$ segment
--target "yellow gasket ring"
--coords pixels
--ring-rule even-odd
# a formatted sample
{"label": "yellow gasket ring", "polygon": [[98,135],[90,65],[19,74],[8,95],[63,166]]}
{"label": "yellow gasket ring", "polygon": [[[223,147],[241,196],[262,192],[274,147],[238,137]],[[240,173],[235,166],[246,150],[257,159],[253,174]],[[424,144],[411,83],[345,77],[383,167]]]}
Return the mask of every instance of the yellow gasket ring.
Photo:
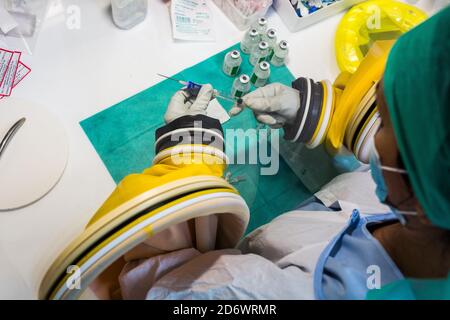
{"label": "yellow gasket ring", "polygon": [[[356,138],[354,141],[354,145],[352,146],[348,146],[355,155],[357,155],[356,149],[359,148],[358,143],[359,145],[362,141],[360,143],[360,139],[365,137],[370,130],[372,128],[368,128],[368,130],[366,133],[366,128],[371,121],[375,121],[374,118],[376,118],[376,114],[378,113],[378,109],[375,105],[375,107],[367,118],[364,124],[361,128],[357,134]],[[362,137],[360,136],[364,133],[365,133],[364,137]]]}
{"label": "yellow gasket ring", "polygon": [[[102,241],[92,249],[90,250],[74,261],[70,264],[81,266],[89,259],[93,256],[117,237],[141,222],[149,218],[149,216],[153,216],[162,211],[170,207],[187,200],[195,198],[201,195],[207,194],[211,194],[219,192],[226,192],[234,194],[237,194],[237,192],[233,190],[226,188],[221,188],[219,189],[212,189],[196,192],[175,200],[164,205],[154,210],[148,212],[137,218],[128,224],[123,228],[109,235],[106,239]],[[72,274],[67,273],[57,284],[51,292],[51,293],[47,295],[49,299],[53,299],[57,293],[66,282],[71,275]],[[145,229],[149,236],[153,235],[152,234],[152,225],[148,225]],[[61,297],[63,298],[65,294]]]}

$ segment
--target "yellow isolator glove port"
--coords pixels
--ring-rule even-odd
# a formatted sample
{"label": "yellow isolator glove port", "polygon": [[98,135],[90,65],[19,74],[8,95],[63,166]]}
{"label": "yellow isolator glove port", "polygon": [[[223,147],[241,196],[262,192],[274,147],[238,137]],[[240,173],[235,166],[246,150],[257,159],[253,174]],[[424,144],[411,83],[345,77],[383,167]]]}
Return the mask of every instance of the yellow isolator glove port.
{"label": "yellow isolator glove port", "polygon": [[396,1],[388,0],[370,0],[355,6],[346,13],[342,19],[336,31],[335,44],[337,63],[342,71],[355,72],[375,41],[382,40],[393,40],[425,20],[427,16],[424,12],[414,6]]}

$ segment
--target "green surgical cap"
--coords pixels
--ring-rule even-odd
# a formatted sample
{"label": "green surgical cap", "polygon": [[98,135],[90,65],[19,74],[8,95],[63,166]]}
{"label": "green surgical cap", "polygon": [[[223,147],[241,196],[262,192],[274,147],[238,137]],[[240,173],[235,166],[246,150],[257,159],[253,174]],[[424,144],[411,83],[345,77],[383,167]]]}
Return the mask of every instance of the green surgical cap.
{"label": "green surgical cap", "polygon": [[367,300],[450,300],[450,273],[447,280],[431,279],[406,279],[394,282],[382,287],[381,289],[370,290],[367,295]]}
{"label": "green surgical cap", "polygon": [[390,52],[384,76],[384,93],[401,155],[415,194],[425,213],[433,224],[444,229],[450,229],[450,6],[449,6],[399,38]]}

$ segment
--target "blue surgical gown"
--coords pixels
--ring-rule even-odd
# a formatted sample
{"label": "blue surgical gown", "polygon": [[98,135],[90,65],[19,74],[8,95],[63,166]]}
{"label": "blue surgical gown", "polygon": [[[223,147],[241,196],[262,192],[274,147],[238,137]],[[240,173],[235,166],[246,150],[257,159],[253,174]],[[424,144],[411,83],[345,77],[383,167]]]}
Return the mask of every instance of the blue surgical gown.
{"label": "blue surgical gown", "polygon": [[377,289],[389,283],[404,279],[402,273],[379,242],[370,232],[369,228],[383,223],[387,223],[397,220],[393,214],[383,214],[361,217],[359,210],[354,210],[348,224],[330,243],[321,254],[316,267],[314,277],[314,291],[317,299],[365,299],[369,289]]}

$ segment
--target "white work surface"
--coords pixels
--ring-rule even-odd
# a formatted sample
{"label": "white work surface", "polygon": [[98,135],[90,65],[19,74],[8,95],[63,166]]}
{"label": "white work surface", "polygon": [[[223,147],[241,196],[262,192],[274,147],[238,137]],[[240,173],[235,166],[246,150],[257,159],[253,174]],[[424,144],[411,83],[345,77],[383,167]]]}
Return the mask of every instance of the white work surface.
{"label": "white work surface", "polygon": [[[60,183],[45,197],[33,205],[16,211],[0,212],[0,274],[6,275],[9,280],[0,284],[0,297],[9,298],[35,299],[40,281],[51,262],[62,249],[83,230],[88,220],[113,190],[115,184],[78,122],[161,81],[155,73],[174,74],[207,58],[240,41],[243,35],[223,14],[215,5],[211,3],[216,27],[216,42],[204,43],[181,42],[173,40],[169,12],[169,2],[160,0],[150,0],[147,20],[130,31],[119,30],[112,22],[108,0],[62,1],[65,9],[70,5],[77,4],[81,9],[81,29],[72,31],[66,27],[67,12],[46,20],[32,56],[25,55],[22,60],[32,68],[31,74],[12,92],[14,96],[32,101],[47,107],[59,117],[66,128],[69,139],[69,162]],[[288,66],[294,75],[309,77],[317,80],[328,79],[333,80],[339,72],[334,55],[334,32],[342,15],[338,15],[297,33],[289,33],[276,12],[269,10],[269,24],[277,29],[280,37],[289,41],[292,46]],[[434,9],[433,1],[419,1],[427,9]]]}

